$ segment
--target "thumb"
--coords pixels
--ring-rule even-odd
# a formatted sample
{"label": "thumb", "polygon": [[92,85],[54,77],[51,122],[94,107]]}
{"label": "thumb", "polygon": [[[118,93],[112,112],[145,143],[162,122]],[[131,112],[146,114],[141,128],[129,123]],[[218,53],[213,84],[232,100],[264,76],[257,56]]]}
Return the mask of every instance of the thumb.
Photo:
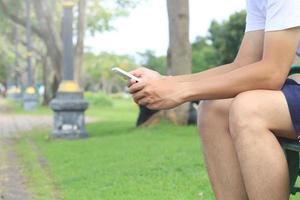
{"label": "thumb", "polygon": [[142,77],[143,76],[145,72],[144,68],[140,67],[140,68],[130,71],[129,73],[137,77]]}

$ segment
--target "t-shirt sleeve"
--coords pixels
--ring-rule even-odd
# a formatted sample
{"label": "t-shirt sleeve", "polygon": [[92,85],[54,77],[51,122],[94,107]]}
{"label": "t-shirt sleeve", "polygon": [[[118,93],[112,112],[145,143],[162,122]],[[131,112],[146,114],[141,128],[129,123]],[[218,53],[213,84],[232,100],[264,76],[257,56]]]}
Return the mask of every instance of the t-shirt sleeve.
{"label": "t-shirt sleeve", "polygon": [[260,30],[264,30],[265,28],[265,24],[266,18],[265,13],[257,3],[257,1],[251,0],[247,0],[247,11],[246,24],[246,28],[245,32]]}
{"label": "t-shirt sleeve", "polygon": [[268,0],[267,7],[266,18],[265,31],[273,31],[282,30],[286,29],[300,26],[300,0]]}

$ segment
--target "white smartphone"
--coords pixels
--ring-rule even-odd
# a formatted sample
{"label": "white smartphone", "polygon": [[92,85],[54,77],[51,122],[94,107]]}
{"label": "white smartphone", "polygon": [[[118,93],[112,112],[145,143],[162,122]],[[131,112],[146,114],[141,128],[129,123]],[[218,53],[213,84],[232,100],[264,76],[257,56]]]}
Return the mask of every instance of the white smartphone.
{"label": "white smartphone", "polygon": [[140,80],[142,79],[135,77],[137,76],[134,76],[131,74],[117,67],[113,67],[115,68],[112,68],[112,71],[117,74],[120,75],[128,80],[134,80],[138,82],[142,81]]}

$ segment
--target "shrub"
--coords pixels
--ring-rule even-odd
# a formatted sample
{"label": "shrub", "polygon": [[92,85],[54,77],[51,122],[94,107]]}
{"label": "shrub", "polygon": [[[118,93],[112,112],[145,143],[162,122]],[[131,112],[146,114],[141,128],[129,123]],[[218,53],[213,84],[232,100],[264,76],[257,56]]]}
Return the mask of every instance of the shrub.
{"label": "shrub", "polygon": [[91,106],[104,107],[110,106],[109,107],[113,106],[113,102],[111,97],[107,95],[102,92],[92,93],[94,92],[86,92],[85,95],[85,99],[89,102]]}

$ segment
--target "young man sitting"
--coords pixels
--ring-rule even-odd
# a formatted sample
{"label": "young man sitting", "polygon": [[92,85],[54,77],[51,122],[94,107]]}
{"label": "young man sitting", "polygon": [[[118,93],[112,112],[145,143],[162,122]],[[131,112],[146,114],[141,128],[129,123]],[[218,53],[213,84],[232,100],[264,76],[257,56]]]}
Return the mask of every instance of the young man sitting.
{"label": "young man sitting", "polygon": [[275,136],[296,139],[300,134],[300,85],[287,77],[291,65],[294,59],[300,39],[300,0],[247,0],[247,17],[245,34],[238,53],[235,59],[232,63],[217,67],[197,74],[166,77],[148,69],[142,68],[136,70],[131,73],[143,80],[138,83],[129,82],[129,89],[136,103],[146,106],[151,109],[170,109],[188,101],[201,100],[198,124],[203,147],[208,173],[217,200],[284,200],[289,198],[289,180],[287,162],[283,152]]}

